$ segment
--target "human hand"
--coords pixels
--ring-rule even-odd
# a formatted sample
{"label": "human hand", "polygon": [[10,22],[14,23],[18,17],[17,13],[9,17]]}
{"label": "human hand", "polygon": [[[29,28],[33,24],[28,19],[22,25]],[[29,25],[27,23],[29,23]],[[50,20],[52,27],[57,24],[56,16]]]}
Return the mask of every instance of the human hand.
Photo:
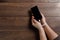
{"label": "human hand", "polygon": [[46,24],[46,20],[43,14],[41,12],[42,17],[41,22],[42,26],[44,24]]}
{"label": "human hand", "polygon": [[34,16],[32,16],[32,24],[35,28],[40,29],[42,27],[41,23],[34,19]]}

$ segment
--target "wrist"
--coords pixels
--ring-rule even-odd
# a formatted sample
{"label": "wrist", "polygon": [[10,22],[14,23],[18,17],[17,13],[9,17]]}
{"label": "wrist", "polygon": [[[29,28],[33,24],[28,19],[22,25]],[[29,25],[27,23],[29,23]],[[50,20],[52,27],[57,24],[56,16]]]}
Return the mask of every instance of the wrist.
{"label": "wrist", "polygon": [[42,25],[48,22],[45,21],[42,21],[41,19],[41,23]]}
{"label": "wrist", "polygon": [[43,24],[47,24],[47,22],[45,21],[43,22],[41,23]]}
{"label": "wrist", "polygon": [[38,30],[39,30],[43,29],[42,25],[40,26],[39,26]]}
{"label": "wrist", "polygon": [[45,26],[49,26],[47,25],[49,24],[45,23],[41,25],[44,27]]}

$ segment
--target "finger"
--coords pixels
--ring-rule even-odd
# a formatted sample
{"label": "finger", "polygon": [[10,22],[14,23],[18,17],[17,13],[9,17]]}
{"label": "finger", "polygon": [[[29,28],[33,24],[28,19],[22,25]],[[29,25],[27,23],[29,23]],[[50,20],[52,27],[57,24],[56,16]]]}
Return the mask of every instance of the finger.
{"label": "finger", "polygon": [[32,25],[34,25],[35,24],[32,18],[31,22],[32,20]]}
{"label": "finger", "polygon": [[33,17],[35,16],[32,16],[32,21],[31,19],[32,23],[34,23],[33,19],[35,19]]}
{"label": "finger", "polygon": [[[37,20],[33,18],[35,16],[32,16],[32,23],[37,23],[38,21]],[[39,19],[39,21],[40,21],[40,20]]]}
{"label": "finger", "polygon": [[34,18],[34,16],[31,17]]}
{"label": "finger", "polygon": [[32,26],[34,24],[33,20],[32,22]]}
{"label": "finger", "polygon": [[35,23],[39,22],[37,20],[33,19],[33,22]]}
{"label": "finger", "polygon": [[34,18],[34,16],[32,16],[32,22],[35,23]]}

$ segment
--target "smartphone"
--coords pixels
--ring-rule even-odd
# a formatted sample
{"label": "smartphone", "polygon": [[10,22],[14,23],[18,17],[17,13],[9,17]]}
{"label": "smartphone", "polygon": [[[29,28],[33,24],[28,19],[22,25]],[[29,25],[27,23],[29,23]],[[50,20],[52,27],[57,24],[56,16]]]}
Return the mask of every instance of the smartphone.
{"label": "smartphone", "polygon": [[38,7],[36,6],[35,6],[31,8],[32,13],[34,17],[34,19],[36,19],[38,21],[42,19],[42,16],[40,12],[39,11]]}

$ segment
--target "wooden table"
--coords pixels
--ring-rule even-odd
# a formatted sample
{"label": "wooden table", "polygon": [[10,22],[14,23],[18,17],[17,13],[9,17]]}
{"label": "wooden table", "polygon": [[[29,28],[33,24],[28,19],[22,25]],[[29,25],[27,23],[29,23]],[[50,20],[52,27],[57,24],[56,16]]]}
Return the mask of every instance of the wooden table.
{"label": "wooden table", "polygon": [[59,4],[60,0],[1,0],[0,3],[1,1],[0,6],[0,40],[36,40],[36,35],[34,31],[30,29],[29,28],[29,19],[30,17],[28,12],[30,9],[32,7],[36,5],[38,6],[40,11],[45,15],[47,23],[49,24],[51,28],[57,32],[59,35],[60,33],[60,2]]}

